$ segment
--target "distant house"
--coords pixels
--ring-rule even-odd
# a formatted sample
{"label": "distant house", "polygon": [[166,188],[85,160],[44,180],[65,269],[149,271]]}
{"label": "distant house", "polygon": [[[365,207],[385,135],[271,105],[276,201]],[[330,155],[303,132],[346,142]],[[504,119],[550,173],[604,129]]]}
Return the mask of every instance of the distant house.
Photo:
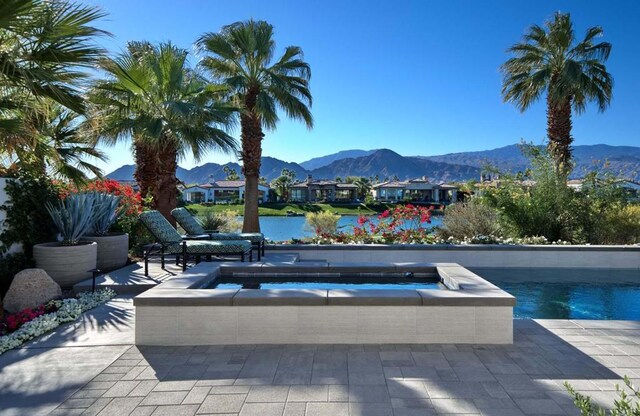
{"label": "distant house", "polygon": [[458,187],[446,184],[437,184],[429,182],[427,178],[423,177],[404,181],[388,181],[377,184],[373,186],[373,192],[374,198],[378,201],[386,201],[390,202],[397,201],[404,201],[436,203],[446,204],[456,202],[457,198]]}
{"label": "distant house", "polygon": [[289,201],[294,202],[355,202],[357,199],[357,186],[353,184],[342,183],[337,181],[320,179],[314,180],[310,174],[306,180],[289,186]]}
{"label": "distant house", "polygon": [[[620,180],[615,182],[616,186],[622,188],[626,196],[629,201],[640,201],[640,183],[634,181],[628,180]],[[588,182],[583,179],[573,179],[567,181],[567,186],[577,191],[581,190],[587,186],[591,186],[592,182]]]}
{"label": "distant house", "polygon": [[[245,191],[245,180],[219,180],[208,183],[186,187],[182,192],[183,201],[194,203],[232,203],[235,201],[244,199]],[[259,198],[259,202],[263,203],[268,201],[269,187],[258,184]]]}

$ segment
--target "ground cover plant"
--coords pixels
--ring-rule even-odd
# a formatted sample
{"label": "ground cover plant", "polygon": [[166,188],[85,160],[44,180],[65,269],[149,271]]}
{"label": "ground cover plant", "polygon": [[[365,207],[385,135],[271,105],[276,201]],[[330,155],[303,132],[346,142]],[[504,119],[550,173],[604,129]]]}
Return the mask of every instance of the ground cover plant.
{"label": "ground cover plant", "polygon": [[102,289],[95,292],[80,292],[76,297],[50,301],[46,304],[32,309],[27,309],[7,316],[0,324],[0,354],[17,347],[25,342],[52,330],[62,324],[76,320],[81,314],[106,302],[116,295],[112,289]]}

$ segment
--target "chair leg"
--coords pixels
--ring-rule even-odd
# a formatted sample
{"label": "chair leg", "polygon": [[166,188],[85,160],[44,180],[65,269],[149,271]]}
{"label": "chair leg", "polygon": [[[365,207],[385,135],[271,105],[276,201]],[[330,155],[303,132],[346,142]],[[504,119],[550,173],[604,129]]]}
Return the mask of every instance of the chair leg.
{"label": "chair leg", "polygon": [[147,254],[145,254],[144,261],[145,259],[145,264],[144,275],[147,276],[148,276],[148,269],[149,255]]}
{"label": "chair leg", "polygon": [[195,257],[195,263],[198,264],[201,262],[201,255],[200,257],[199,255]]}
{"label": "chair leg", "polygon": [[243,262],[244,262],[245,258],[245,253],[243,253],[245,252],[241,253],[240,257],[240,261]]}
{"label": "chair leg", "polygon": [[209,253],[207,256],[206,254],[206,260],[207,262],[211,262],[212,261],[212,257]]}
{"label": "chair leg", "polygon": [[183,241],[182,246],[182,270],[183,272],[186,271],[187,265],[187,248],[186,243],[187,242]]}
{"label": "chair leg", "polygon": [[175,264],[177,267],[180,263],[180,255],[176,255],[176,259]]}
{"label": "chair leg", "polygon": [[257,253],[258,257],[257,258],[259,262],[261,259],[261,251],[260,242],[257,246]]}
{"label": "chair leg", "polygon": [[249,252],[249,262],[252,262],[253,260],[253,250],[252,248]]}
{"label": "chair leg", "polygon": [[264,239],[261,243],[261,246],[262,256],[266,255],[265,254],[265,242]]}

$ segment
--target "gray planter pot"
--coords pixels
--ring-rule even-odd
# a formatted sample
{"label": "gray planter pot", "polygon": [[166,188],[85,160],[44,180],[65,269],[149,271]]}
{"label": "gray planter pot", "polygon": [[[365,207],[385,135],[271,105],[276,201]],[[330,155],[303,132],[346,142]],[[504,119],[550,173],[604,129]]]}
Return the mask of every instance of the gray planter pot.
{"label": "gray planter pot", "polygon": [[86,236],[81,239],[81,241],[91,241],[97,243],[97,268],[103,271],[111,271],[123,267],[126,263],[128,259],[129,237],[127,233],[112,233],[105,236]]}
{"label": "gray planter pot", "polygon": [[74,285],[74,284],[92,277],[91,269],[95,269],[97,264],[97,250],[98,246],[96,242],[85,243],[75,246],[63,246],[56,242],[33,245],[33,254],[37,268],[43,269],[62,287],[69,287]]}

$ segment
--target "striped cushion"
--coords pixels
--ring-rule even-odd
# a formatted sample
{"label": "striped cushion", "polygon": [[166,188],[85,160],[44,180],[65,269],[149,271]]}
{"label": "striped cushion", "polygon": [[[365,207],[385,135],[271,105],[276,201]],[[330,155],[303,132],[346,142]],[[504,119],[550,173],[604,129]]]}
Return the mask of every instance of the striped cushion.
{"label": "striped cushion", "polygon": [[139,218],[145,225],[157,240],[162,243],[165,244],[182,241],[182,237],[162,214],[158,211],[154,210],[146,211],[140,214]]}
{"label": "striped cushion", "polygon": [[[195,255],[200,254],[234,254],[248,252],[251,248],[251,242],[242,240],[218,241],[186,240],[186,246],[187,254]],[[175,243],[170,245],[166,248],[165,253],[170,254],[182,254],[182,243]]]}

